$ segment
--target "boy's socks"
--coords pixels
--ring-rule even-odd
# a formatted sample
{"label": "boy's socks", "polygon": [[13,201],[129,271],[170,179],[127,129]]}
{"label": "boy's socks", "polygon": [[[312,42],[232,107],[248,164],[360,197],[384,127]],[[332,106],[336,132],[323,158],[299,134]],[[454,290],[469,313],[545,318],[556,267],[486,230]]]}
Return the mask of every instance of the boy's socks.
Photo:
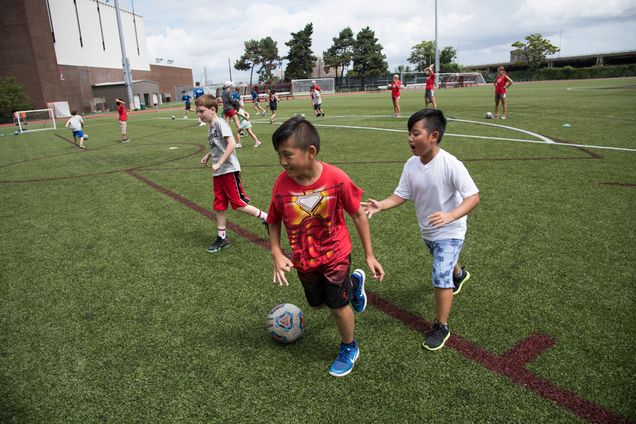
{"label": "boy's socks", "polygon": [[223,239],[225,239],[227,235],[226,234],[226,228],[218,228],[218,236],[222,238]]}

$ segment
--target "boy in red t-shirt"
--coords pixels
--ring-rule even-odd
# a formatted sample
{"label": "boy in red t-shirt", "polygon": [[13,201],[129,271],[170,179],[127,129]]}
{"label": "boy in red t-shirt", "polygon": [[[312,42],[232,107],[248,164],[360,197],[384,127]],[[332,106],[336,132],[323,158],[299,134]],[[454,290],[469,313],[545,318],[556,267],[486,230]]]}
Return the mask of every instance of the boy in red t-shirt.
{"label": "boy in red t-shirt", "polygon": [[433,69],[435,64],[432,64],[424,70],[427,75],[425,90],[425,108],[428,108],[429,103],[433,105],[433,109],[437,109],[434,91],[435,83],[435,74]]}
{"label": "boy in red t-shirt", "polygon": [[115,101],[117,108],[119,116],[119,122],[121,134],[121,143],[130,141],[127,137],[127,124],[128,116],[127,112],[128,110],[123,100],[116,98]]}
{"label": "boy in red t-shirt", "polygon": [[[365,311],[367,301],[364,289],[365,272],[358,268],[350,275],[352,244],[344,216],[344,210],[351,216],[362,243],[367,263],[373,278],[383,281],[384,271],[373,252],[368,221],[360,202],[363,193],[341,169],[317,160],[320,144],[320,138],[316,129],[312,124],[301,117],[295,117],[286,121],[273,133],[272,140],[281,165],[285,170],[278,177],[274,185],[267,221],[269,225],[271,251],[274,263],[274,283],[287,286],[286,272],[296,269],[309,305],[316,308],[325,305],[329,308],[336,322],[341,337],[340,352],[328,372],[333,376],[342,377],[350,373],[359,355],[359,348],[354,336],[355,319],[351,307],[357,312]],[[285,227],[292,252],[291,261],[283,252],[281,246],[281,221]]]}
{"label": "boy in red t-shirt", "polygon": [[499,103],[501,102],[503,109],[503,115],[500,119],[507,119],[508,115],[508,110],[506,100],[506,91],[513,83],[512,79],[507,75],[503,66],[499,66],[497,75],[494,82],[495,90],[495,120],[498,116]]}
{"label": "boy in red t-shirt", "polygon": [[395,74],[391,83],[386,87],[391,89],[392,100],[394,109],[394,117],[400,117],[400,103],[399,105],[400,97],[400,88],[402,83],[399,79],[399,75]]}

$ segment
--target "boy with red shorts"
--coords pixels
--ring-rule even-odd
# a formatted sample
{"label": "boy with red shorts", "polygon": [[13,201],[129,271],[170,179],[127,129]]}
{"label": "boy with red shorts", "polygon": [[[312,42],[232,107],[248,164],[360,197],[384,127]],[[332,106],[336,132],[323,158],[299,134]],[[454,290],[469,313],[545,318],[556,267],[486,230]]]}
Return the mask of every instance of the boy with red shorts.
{"label": "boy with red shorts", "polygon": [[243,190],[240,177],[240,165],[235,151],[236,145],[229,125],[217,116],[217,99],[211,95],[205,93],[195,101],[197,115],[208,125],[208,140],[211,150],[200,161],[205,167],[212,158],[214,200],[213,207],[216,217],[218,235],[214,243],[206,249],[210,254],[230,246],[230,241],[226,234],[226,211],[228,207],[228,203],[236,210],[258,218],[264,223],[267,218],[267,214],[259,209],[248,204],[250,200]]}
{"label": "boy with red shorts", "polygon": [[[366,309],[367,299],[364,289],[365,272],[358,268],[350,275],[352,244],[344,216],[345,211],[351,216],[361,240],[367,263],[373,277],[382,281],[385,272],[373,253],[368,220],[360,204],[363,191],[339,168],[320,161],[316,157],[320,148],[320,138],[316,129],[310,122],[299,116],[286,121],[274,132],[272,139],[279,158],[279,162],[284,169],[275,182],[267,221],[270,229],[270,243],[274,264],[273,283],[288,286],[285,274],[295,267],[309,305],[316,308],[326,305],[335,319],[341,338],[339,354],[329,369],[329,374],[336,377],[342,377],[349,374],[359,356],[359,347],[354,335],[355,321],[353,311],[362,312]],[[283,252],[281,246],[281,222],[285,225],[293,257],[291,261]]]}

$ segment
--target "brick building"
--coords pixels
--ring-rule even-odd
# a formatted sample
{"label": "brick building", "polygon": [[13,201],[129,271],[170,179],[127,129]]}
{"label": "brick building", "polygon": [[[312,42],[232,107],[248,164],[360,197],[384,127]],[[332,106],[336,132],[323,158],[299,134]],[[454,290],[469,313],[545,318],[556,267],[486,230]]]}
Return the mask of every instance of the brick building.
{"label": "brick building", "polygon": [[[24,88],[28,100],[36,108],[45,108],[48,102],[67,101],[70,108],[83,112],[97,111],[103,107],[105,99],[94,92],[94,87],[105,83],[122,84],[124,79],[115,7],[100,0],[3,0],[2,5],[6,13],[0,14],[0,77],[14,76]],[[121,17],[127,56],[132,70],[132,79],[157,83],[140,85],[156,91],[134,93],[135,101],[133,107],[138,108],[147,103],[160,103],[178,98],[174,87],[192,86],[193,77],[191,68],[150,64],[146,47],[143,17],[121,9]]]}

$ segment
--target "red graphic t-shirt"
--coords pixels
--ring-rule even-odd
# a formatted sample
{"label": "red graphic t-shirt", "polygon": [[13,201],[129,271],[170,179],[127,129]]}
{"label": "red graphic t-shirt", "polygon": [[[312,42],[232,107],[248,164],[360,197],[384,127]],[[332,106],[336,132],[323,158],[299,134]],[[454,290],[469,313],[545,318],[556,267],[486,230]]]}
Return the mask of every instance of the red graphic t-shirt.
{"label": "red graphic t-shirt", "polygon": [[296,269],[303,272],[315,270],[332,263],[342,262],[350,255],[352,244],[343,213],[353,214],[359,211],[363,190],[356,186],[344,172],[338,168],[323,162],[323,169],[318,181],[308,186],[300,185],[290,178],[286,172],[281,173],[274,184],[267,222],[271,224],[282,222],[287,232],[293,256],[292,261]]}
{"label": "red graphic t-shirt", "polygon": [[496,77],[495,84],[495,90],[496,94],[505,94],[506,92],[506,88],[507,80],[505,75],[499,75]]}
{"label": "red graphic t-shirt", "polygon": [[128,116],[127,113],[126,109],[124,105],[120,104],[117,108],[117,110],[119,114],[119,120],[122,121],[127,121]]}

